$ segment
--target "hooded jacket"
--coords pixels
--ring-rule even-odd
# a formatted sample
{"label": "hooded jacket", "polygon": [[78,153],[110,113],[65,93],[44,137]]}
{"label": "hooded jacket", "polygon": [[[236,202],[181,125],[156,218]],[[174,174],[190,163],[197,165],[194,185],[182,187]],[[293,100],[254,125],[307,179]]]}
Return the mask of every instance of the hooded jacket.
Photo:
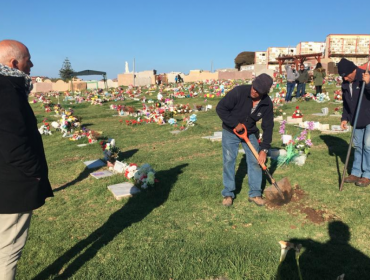
{"label": "hooded jacket", "polygon": [[236,87],[226,94],[226,96],[221,99],[216,108],[216,111],[222,121],[222,127],[232,133],[234,128],[240,123],[244,124],[246,126],[248,135],[254,134],[258,140],[259,138],[259,130],[256,125],[257,122],[262,119],[261,127],[263,131],[262,140],[260,147],[262,149],[269,149],[272,141],[272,136],[274,124],[273,105],[269,95],[264,95],[253,113],[251,113],[253,105],[251,94],[252,85],[242,85]]}

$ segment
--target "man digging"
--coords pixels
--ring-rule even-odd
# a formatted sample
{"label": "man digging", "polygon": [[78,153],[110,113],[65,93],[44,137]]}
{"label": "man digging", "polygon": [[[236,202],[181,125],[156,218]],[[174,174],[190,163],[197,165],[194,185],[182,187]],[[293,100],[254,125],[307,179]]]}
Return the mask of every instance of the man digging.
{"label": "man digging", "polygon": [[355,183],[356,186],[365,187],[370,184],[370,113],[369,109],[370,105],[370,75],[363,70],[359,68],[352,62],[344,58],[338,63],[338,72],[343,78],[342,88],[343,106],[343,112],[341,122],[341,129],[347,129],[348,121],[352,124],[354,123],[360,92],[363,82],[365,82],[364,99],[363,97],[357,123],[354,129],[354,136],[353,140],[355,152],[354,153],[354,159],[350,177],[343,178],[345,183]]}
{"label": "man digging", "polygon": [[[231,206],[234,198],[235,184],[235,166],[239,148],[239,144],[241,143],[245,152],[248,171],[249,197],[249,202],[253,202],[259,206],[265,205],[265,199],[262,198],[262,192],[261,188],[262,180],[262,171],[258,163],[265,163],[268,151],[271,143],[274,124],[273,115],[273,105],[271,100],[268,96],[273,80],[268,74],[261,74],[253,81],[252,85],[244,85],[238,86],[231,90],[218,104],[216,110],[223,123],[222,139],[223,159],[223,180],[224,188],[221,193],[224,198],[222,204],[225,206]],[[243,123],[247,129],[248,138],[256,150],[259,151],[259,157],[257,161],[247,144],[233,132],[234,127],[237,132],[243,131]],[[258,144],[259,132],[256,123],[262,119],[261,127],[263,131],[263,139],[261,145]]]}

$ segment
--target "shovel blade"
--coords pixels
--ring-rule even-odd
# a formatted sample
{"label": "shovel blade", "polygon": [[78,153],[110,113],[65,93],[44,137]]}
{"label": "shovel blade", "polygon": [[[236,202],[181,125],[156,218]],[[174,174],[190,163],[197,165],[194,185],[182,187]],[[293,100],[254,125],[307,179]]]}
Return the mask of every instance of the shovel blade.
{"label": "shovel blade", "polygon": [[282,205],[286,204],[290,202],[293,194],[293,190],[289,181],[286,177],[277,182],[277,183],[282,193],[282,194],[278,191],[274,185],[271,186],[265,189],[264,192],[266,199],[270,202],[277,205]]}

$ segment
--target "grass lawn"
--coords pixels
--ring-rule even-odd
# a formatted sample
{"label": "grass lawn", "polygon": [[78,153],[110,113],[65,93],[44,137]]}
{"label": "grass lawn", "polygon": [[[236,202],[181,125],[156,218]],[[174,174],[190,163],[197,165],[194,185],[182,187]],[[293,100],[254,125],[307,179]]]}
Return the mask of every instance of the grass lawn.
{"label": "grass lawn", "polygon": [[[347,279],[370,279],[370,243],[369,239],[370,207],[369,189],[346,184],[342,193],[338,191],[339,181],[344,165],[350,133],[335,135],[324,135],[317,131],[312,132],[313,147],[303,167],[292,165],[275,170],[273,175],[278,180],[284,177],[289,177],[291,184],[298,188],[292,202],[286,206],[260,208],[248,202],[248,188],[244,154],[239,154],[237,162],[237,196],[232,207],[226,208],[221,205],[222,175],[222,155],[221,142],[213,142],[200,138],[221,130],[221,122],[214,109],[220,98],[208,99],[213,106],[213,111],[197,113],[197,125],[176,135],[170,133],[174,128],[169,125],[150,124],[132,127],[120,123],[121,118],[112,117],[114,110],[108,110],[110,104],[125,104],[133,101],[109,102],[101,106],[93,106],[88,103],[63,105],[75,109],[75,115],[83,117],[83,124],[97,131],[103,131],[105,136],[116,139],[116,144],[124,153],[125,161],[140,164],[148,163],[157,171],[156,176],[159,180],[157,187],[129,198],[117,201],[107,189],[108,185],[126,181],[123,174],[97,180],[91,176],[82,161],[104,157],[98,143],[79,148],[76,144],[87,143],[86,139],[75,142],[62,137],[59,132],[43,138],[55,197],[47,200],[46,204],[34,212],[29,237],[18,268],[18,279],[192,279],[299,279],[293,252],[289,252],[286,260],[279,266],[280,249],[279,240],[291,240],[304,246],[300,261],[303,279],[335,279],[344,272]],[[341,118],[311,116],[327,106],[331,112],[340,105],[329,102],[322,104],[311,101],[286,104],[284,110],[290,117],[298,104],[304,115],[304,120],[318,121],[322,123],[339,124]],[[43,118],[53,121],[52,113],[45,113],[39,104],[31,104],[40,124]],[[275,123],[272,147],[280,148],[279,123]],[[177,99],[175,103],[204,104],[204,97],[189,99]],[[287,126],[294,135],[299,132],[299,128]],[[328,88],[332,99],[335,86]],[[135,102],[136,107],[140,109],[141,103]]]}

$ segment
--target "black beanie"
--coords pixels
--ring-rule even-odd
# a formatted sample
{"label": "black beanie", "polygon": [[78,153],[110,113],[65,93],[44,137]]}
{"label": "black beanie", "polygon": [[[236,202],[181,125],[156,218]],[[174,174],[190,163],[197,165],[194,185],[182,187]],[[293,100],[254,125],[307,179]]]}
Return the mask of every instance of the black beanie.
{"label": "black beanie", "polygon": [[342,58],[338,64],[338,74],[343,77],[345,77],[352,73],[357,67],[353,62],[348,60],[344,58]]}
{"label": "black beanie", "polygon": [[272,77],[267,74],[263,73],[256,77],[252,83],[253,88],[259,93],[259,94],[264,95],[268,94],[273,83],[273,81]]}

